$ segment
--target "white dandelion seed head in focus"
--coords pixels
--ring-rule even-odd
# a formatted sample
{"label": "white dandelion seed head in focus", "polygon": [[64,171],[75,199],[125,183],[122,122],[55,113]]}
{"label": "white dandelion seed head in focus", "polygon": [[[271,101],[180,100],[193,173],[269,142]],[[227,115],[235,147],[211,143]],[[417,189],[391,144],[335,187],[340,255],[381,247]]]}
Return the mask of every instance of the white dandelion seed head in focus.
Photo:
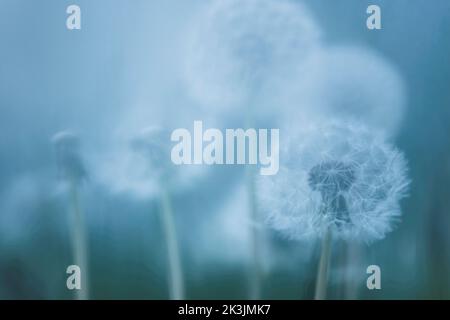
{"label": "white dandelion seed head in focus", "polygon": [[297,80],[290,85],[283,88],[287,91],[280,98],[287,100],[280,103],[289,104],[295,103],[294,109],[298,109],[297,114],[311,114],[319,112],[335,118],[346,119],[351,118],[383,131],[390,136],[395,136],[400,128],[406,107],[406,91],[404,82],[396,67],[382,56],[376,52],[364,47],[346,46],[320,48],[315,54],[311,55],[309,61],[299,70]]}
{"label": "white dandelion seed head in focus", "polygon": [[191,32],[188,42],[186,73],[187,80],[192,96],[208,107],[222,107],[239,106],[260,95],[266,91],[264,88],[271,88],[271,83],[279,81],[286,78],[286,74],[292,71],[292,66],[297,65],[311,52],[313,47],[317,46],[320,32],[308,9],[300,3],[296,3],[286,0],[226,0],[224,1],[214,1],[210,7],[198,18]]}
{"label": "white dandelion seed head in focus", "polygon": [[258,181],[258,194],[261,210],[267,213],[267,220],[270,225],[292,239],[305,240],[322,237],[328,228],[332,230],[334,237],[347,240],[351,239],[369,243],[384,238],[387,233],[392,231],[401,214],[399,201],[406,196],[410,182],[407,176],[407,164],[402,153],[386,142],[383,137],[360,125],[344,123],[334,123],[327,125],[311,126],[285,141],[280,156],[280,170],[276,176],[261,176]]}

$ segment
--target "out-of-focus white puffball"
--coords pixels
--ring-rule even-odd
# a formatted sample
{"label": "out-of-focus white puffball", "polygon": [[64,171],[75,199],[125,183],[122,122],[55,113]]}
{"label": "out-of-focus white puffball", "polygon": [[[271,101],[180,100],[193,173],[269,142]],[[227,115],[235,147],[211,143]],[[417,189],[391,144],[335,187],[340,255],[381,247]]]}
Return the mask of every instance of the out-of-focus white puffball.
{"label": "out-of-focus white puffball", "polygon": [[51,140],[56,150],[57,164],[60,177],[67,180],[77,183],[83,180],[87,176],[86,169],[83,162],[80,151],[80,142],[78,136],[68,130],[56,133]]}
{"label": "out-of-focus white puffball", "polygon": [[322,48],[310,56],[310,60],[297,69],[298,73],[296,80],[284,87],[285,93],[280,96],[280,104],[292,108],[292,113],[289,114],[290,119],[302,119],[307,121],[311,118],[324,117],[330,119],[350,119],[362,122],[369,126],[382,130],[389,136],[395,136],[399,129],[405,110],[405,86],[402,78],[394,65],[377,53],[365,47],[340,46]]}
{"label": "out-of-focus white puffball", "polygon": [[[318,44],[321,32],[307,8],[300,3],[284,0],[226,0],[224,1],[214,1],[195,21],[187,41],[186,70],[186,81],[190,94],[206,108],[223,111],[234,110],[238,108],[255,108],[254,112],[260,114],[267,100],[278,95],[273,90],[275,83],[283,82],[289,78],[294,66],[301,64]],[[270,110],[277,114],[279,110],[277,105],[272,105]]]}
{"label": "out-of-focus white puffball", "polygon": [[170,131],[158,126],[150,126],[144,128],[129,138],[123,137],[117,139],[115,147],[107,150],[99,154],[93,161],[98,164],[95,171],[96,179],[109,190],[114,193],[122,193],[129,194],[139,199],[147,198],[151,198],[158,195],[162,187],[168,188],[173,191],[179,191],[194,186],[198,181],[197,179],[203,176],[206,172],[206,168],[202,166],[188,165],[178,166],[173,163],[171,159],[171,149],[175,142],[171,142],[170,137]]}

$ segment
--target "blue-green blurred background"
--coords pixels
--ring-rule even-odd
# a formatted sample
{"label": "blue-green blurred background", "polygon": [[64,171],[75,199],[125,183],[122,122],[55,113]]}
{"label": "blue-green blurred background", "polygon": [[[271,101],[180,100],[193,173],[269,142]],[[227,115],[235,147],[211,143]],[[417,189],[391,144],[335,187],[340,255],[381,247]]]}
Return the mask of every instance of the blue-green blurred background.
{"label": "blue-green blurred background", "polygon": [[[72,299],[73,293],[66,288],[66,267],[73,263],[70,234],[68,198],[59,185],[54,150],[50,138],[57,132],[68,129],[78,133],[89,178],[80,186],[81,203],[87,224],[91,299],[168,299],[166,252],[157,199],[145,193],[136,196],[143,182],[127,185],[126,176],[112,159],[122,159],[121,147],[129,135],[148,125],[159,125],[171,130],[182,126],[190,128],[194,119],[212,119],[208,126],[241,126],[239,110],[231,111],[226,124],[221,123],[222,117],[206,112],[191,95],[183,73],[186,56],[184,49],[187,33],[200,12],[209,5],[209,1],[81,0],[0,0],[0,298]],[[446,0],[344,0],[303,0],[322,29],[324,45],[360,46],[376,52],[392,65],[403,81],[405,105],[394,141],[408,159],[412,183],[409,197],[402,202],[402,221],[396,230],[377,243],[359,246],[352,252],[358,256],[349,263],[341,263],[346,251],[339,242],[335,245],[329,287],[329,298],[391,299],[450,298],[450,76],[450,2]],[[248,220],[246,216],[245,173],[242,167],[208,167],[188,185],[173,192],[172,197],[183,268],[187,298],[249,298],[248,278],[250,274]],[[317,243],[306,246],[286,239],[271,230],[264,230],[262,298],[312,299],[318,259]],[[382,269],[382,290],[369,291],[366,287],[366,266],[377,263]],[[382,30],[370,31],[366,28],[366,9],[369,4],[379,4],[382,10]],[[66,8],[74,2],[82,9],[82,30],[69,31],[66,27]]]}

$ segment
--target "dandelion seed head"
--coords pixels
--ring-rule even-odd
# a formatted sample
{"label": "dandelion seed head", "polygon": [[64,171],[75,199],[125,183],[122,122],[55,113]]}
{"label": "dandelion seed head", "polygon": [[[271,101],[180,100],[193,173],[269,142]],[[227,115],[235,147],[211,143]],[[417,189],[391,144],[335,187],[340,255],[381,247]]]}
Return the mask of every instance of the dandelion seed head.
{"label": "dandelion seed head", "polygon": [[170,144],[166,142],[170,141],[170,135],[169,131],[157,126],[152,126],[142,129],[141,132],[131,140],[131,145],[132,150],[142,157],[147,164],[149,172],[153,177],[159,179],[168,177],[173,166],[170,160]]}
{"label": "dandelion seed head", "polygon": [[[372,127],[383,130],[387,134],[394,137],[399,131],[404,114],[406,110],[405,85],[402,77],[394,64],[380,54],[365,47],[347,46],[324,47],[317,50],[304,65],[298,74],[297,79],[291,85],[285,86],[286,92],[280,97],[287,101],[279,102],[287,105],[296,102],[291,108],[299,110],[298,114],[315,113],[319,110],[323,114],[331,115],[336,119],[352,119],[359,122],[363,122]],[[388,112],[390,117],[385,117]]]}
{"label": "dandelion seed head", "polygon": [[317,46],[321,33],[308,9],[301,4],[285,0],[227,0],[214,2],[197,20],[189,38],[186,74],[191,93],[194,97],[209,107],[212,105],[227,108],[245,103],[264,92],[266,88],[271,87],[271,82],[286,78],[286,74],[312,51],[312,47]]}
{"label": "dandelion seed head", "polygon": [[80,144],[78,136],[74,133],[66,130],[56,133],[51,140],[55,148],[59,175],[62,179],[66,179],[76,183],[82,181],[87,175],[86,171],[80,152]]}
{"label": "dandelion seed head", "polygon": [[277,175],[258,177],[258,194],[261,210],[266,213],[268,223],[288,237],[293,239],[306,240],[323,236],[327,229],[331,229],[335,237],[347,240],[352,239],[369,243],[384,238],[386,234],[393,230],[401,215],[400,200],[406,196],[410,182],[407,176],[407,165],[403,154],[385,140],[383,136],[361,125],[335,122],[330,124],[322,124],[303,129],[286,141],[280,155],[280,169]]}
{"label": "dandelion seed head", "polygon": [[181,168],[171,162],[171,149],[173,146],[170,139],[171,130],[158,125],[154,125],[145,127],[134,134],[128,134],[118,139],[116,147],[109,153],[103,154],[101,158],[96,160],[103,165],[96,170],[96,179],[114,193],[122,193],[130,195],[139,199],[149,199],[159,196],[163,187],[168,188],[173,192],[180,192],[192,187],[200,179],[206,174],[206,170],[201,166],[184,166]]}

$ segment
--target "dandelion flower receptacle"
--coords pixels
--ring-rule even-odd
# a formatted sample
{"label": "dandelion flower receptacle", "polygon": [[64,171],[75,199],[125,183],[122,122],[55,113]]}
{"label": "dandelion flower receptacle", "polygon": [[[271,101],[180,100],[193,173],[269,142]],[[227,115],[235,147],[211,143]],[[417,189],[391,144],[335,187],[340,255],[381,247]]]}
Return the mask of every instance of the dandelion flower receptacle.
{"label": "dandelion flower receptacle", "polygon": [[403,154],[385,140],[383,136],[359,124],[343,122],[334,122],[309,127],[301,130],[282,145],[280,157],[280,169],[277,175],[259,177],[258,186],[259,203],[265,213],[269,224],[289,238],[306,241],[322,238],[322,253],[316,287],[320,291],[318,298],[323,298],[325,291],[323,287],[326,282],[331,239],[338,239],[370,243],[384,238],[386,234],[393,230],[401,215],[400,200],[406,196],[410,182],[407,175],[407,164]]}
{"label": "dandelion flower receptacle", "polygon": [[80,198],[80,187],[82,182],[87,176],[85,167],[81,157],[79,140],[76,134],[67,131],[63,131],[54,135],[52,139],[56,152],[58,172],[61,179],[68,183],[69,195],[69,201],[72,213],[72,222],[71,227],[74,264],[80,267],[81,273],[81,289],[75,291],[76,298],[80,300],[85,300],[89,299],[89,281],[88,277],[89,273],[88,266],[88,252],[87,238],[83,213],[81,209]]}

